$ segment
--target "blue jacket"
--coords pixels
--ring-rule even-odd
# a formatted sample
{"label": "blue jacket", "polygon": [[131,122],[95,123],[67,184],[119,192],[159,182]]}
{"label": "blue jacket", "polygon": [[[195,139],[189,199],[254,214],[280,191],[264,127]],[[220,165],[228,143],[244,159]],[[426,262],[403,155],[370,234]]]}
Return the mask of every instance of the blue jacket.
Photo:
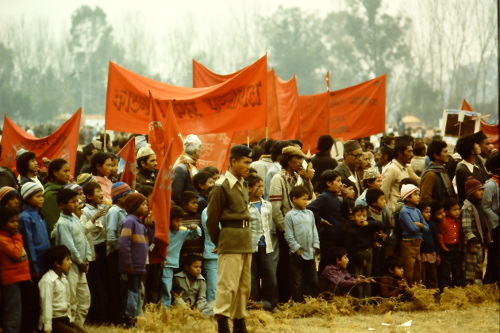
{"label": "blue jacket", "polygon": [[28,255],[31,273],[42,273],[46,271],[42,258],[46,250],[50,248],[51,246],[47,229],[45,222],[38,210],[30,206],[25,206],[24,210],[20,215],[18,220],[19,224],[19,229],[23,238],[24,247]]}
{"label": "blue jacket", "polygon": [[192,239],[197,239],[203,235],[201,229],[198,225],[195,230],[182,230],[174,231],[170,230],[169,235],[169,244],[168,246],[166,263],[165,267],[174,268],[178,268],[179,266],[180,251],[185,240]]}
{"label": "blue jacket", "polygon": [[[429,227],[419,209],[415,207],[411,207],[404,205],[399,214],[399,220],[402,231],[402,239],[423,239],[423,234],[429,232]],[[425,226],[422,228],[420,228],[415,225],[414,222],[420,222]]]}
{"label": "blue jacket", "polygon": [[[316,223],[321,241],[330,241],[337,244],[343,244],[344,240],[344,227],[341,218],[341,203],[337,195],[330,191],[324,191],[312,202],[306,208],[314,212]],[[327,226],[320,221],[325,220],[333,225],[333,227]]]}
{"label": "blue jacket", "polygon": [[423,236],[423,241],[421,245],[421,249],[420,252],[423,253],[431,253],[436,252],[436,255],[440,253],[439,239],[438,234],[439,233],[438,226],[434,221],[430,220],[428,223],[429,227],[429,232],[424,233]]}

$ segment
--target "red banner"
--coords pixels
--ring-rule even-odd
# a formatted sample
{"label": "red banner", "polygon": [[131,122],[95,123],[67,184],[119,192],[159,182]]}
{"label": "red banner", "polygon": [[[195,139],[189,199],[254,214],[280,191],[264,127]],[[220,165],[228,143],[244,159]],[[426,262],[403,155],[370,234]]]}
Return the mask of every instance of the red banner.
{"label": "red banner", "polygon": [[130,186],[133,191],[136,187],[136,181],[137,165],[136,160],[135,141],[135,137],[132,137],[122,149],[117,154],[125,161],[125,165],[120,178],[120,181],[126,183]]}
{"label": "red banner", "polygon": [[229,159],[229,153],[231,146],[235,144],[234,139],[234,133],[218,133],[216,134],[210,134],[200,135],[199,137],[202,142],[202,153],[196,164],[199,169],[209,166],[215,166],[222,174],[228,169]]}
{"label": "red banner", "polygon": [[27,133],[18,126],[9,118],[5,114],[1,145],[2,146],[1,157],[2,165],[15,170],[15,162],[16,152],[22,148],[35,153],[38,159],[39,167],[43,166],[42,156],[53,160],[57,158],[62,158],[69,162],[72,175],[75,171],[76,159],[80,129],[81,107],[71,118],[64,123],[52,134],[43,138],[37,138]]}
{"label": "red banner", "polygon": [[385,74],[376,78],[351,87],[335,91],[329,93],[329,109],[330,135],[335,138],[341,138],[345,141],[352,139],[356,139],[384,132],[385,128],[386,102],[386,76]]}
{"label": "red banner", "polygon": [[[497,149],[499,149],[499,141],[498,143],[499,130],[498,125],[491,125],[486,123],[481,120],[480,121],[480,130],[482,130],[485,135],[489,138],[491,144]],[[464,99],[462,105],[461,110],[472,111],[474,112],[473,108],[470,106],[468,102]]]}
{"label": "red banner", "polygon": [[297,89],[296,78],[294,75],[290,80],[284,81],[276,75],[276,89],[278,109],[282,140],[300,139],[300,127],[298,99],[298,94]]}
{"label": "red banner", "polygon": [[312,154],[316,153],[317,143],[319,136],[329,134],[328,108],[329,96],[327,92],[319,94],[300,96],[298,98],[300,125],[300,135],[303,145],[303,150],[306,154],[309,149]]}
{"label": "red banner", "polygon": [[214,86],[201,88],[189,88],[175,86],[149,79],[110,62],[109,67],[106,106],[106,128],[111,130],[145,134],[148,130],[150,106],[149,95],[149,90],[162,113],[166,112],[168,100],[174,100],[173,109],[181,132],[185,134],[205,134],[238,131],[265,127],[267,116],[267,55],[260,59],[230,79]]}

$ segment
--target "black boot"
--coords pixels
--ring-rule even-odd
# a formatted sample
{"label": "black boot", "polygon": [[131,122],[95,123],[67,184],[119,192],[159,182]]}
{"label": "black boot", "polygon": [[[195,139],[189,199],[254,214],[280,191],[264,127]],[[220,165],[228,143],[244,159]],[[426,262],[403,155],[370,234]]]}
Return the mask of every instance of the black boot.
{"label": "black boot", "polygon": [[246,319],[242,318],[240,319],[234,319],[233,322],[233,333],[248,333],[248,331],[246,327],[245,320]]}
{"label": "black boot", "polygon": [[228,323],[228,317],[223,316],[219,316],[217,319],[218,329],[218,333],[230,333],[230,331]]}

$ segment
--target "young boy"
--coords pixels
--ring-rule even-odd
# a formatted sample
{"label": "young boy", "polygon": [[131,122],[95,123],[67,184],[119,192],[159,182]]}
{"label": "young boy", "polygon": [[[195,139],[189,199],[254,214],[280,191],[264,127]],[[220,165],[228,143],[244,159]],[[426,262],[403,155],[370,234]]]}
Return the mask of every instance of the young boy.
{"label": "young boy", "polygon": [[2,287],[1,293],[3,298],[2,311],[3,323],[2,327],[4,332],[19,332],[21,327],[22,315],[30,315],[23,312],[23,303],[22,296],[23,292],[26,288],[26,282],[29,282],[31,278],[29,268],[28,257],[24,249],[22,237],[18,230],[18,222],[19,212],[13,208],[5,207],[0,207],[0,275]]}
{"label": "young boy", "polygon": [[[351,259],[350,270],[354,275],[371,276],[372,272],[373,254],[372,244],[375,234],[383,228],[383,223],[372,218],[367,219],[367,208],[362,205],[358,205],[353,208],[353,219],[346,234],[346,244],[347,250]],[[365,284],[362,288],[358,288],[357,293],[359,298],[371,297],[371,288],[370,284]]]}
{"label": "young boy", "polygon": [[64,245],[59,245],[48,249],[46,253],[46,262],[49,272],[45,273],[38,284],[40,291],[40,295],[41,313],[39,323],[39,329],[46,332],[60,333],[73,332],[85,332],[83,329],[71,321],[70,292],[70,288],[68,280],[66,277],[71,269],[72,265],[71,254],[70,250]]}
{"label": "young boy", "polygon": [[316,298],[318,291],[318,278],[314,256],[316,251],[319,251],[320,245],[313,212],[306,208],[310,198],[310,194],[306,188],[302,186],[296,186],[290,191],[290,195],[294,208],[285,215],[285,239],[289,245],[290,255],[290,287],[292,298],[295,302],[302,302],[305,294]]}
{"label": "young boy", "polygon": [[370,283],[375,281],[370,278],[364,278],[363,276],[353,277],[346,269],[349,262],[346,249],[339,247],[333,247],[331,253],[330,257],[332,261],[326,266],[319,279],[320,292],[328,292],[337,295],[345,295],[355,286],[362,283]]}
{"label": "young boy", "polygon": [[[193,224],[201,228],[201,216],[198,212],[198,196],[195,192],[191,191],[184,191],[179,195],[181,206],[184,210],[185,214],[183,218],[183,226],[187,228]],[[186,240],[183,245],[181,251],[181,256],[186,256],[184,255],[191,254],[202,255],[203,251],[204,241],[204,237],[200,237],[196,239]]]}
{"label": "young boy", "polygon": [[89,270],[87,276],[88,283],[91,295],[91,303],[88,315],[88,320],[98,323],[102,323],[106,320],[107,302],[107,292],[108,288],[107,283],[106,252],[106,241],[105,216],[109,207],[103,204],[103,193],[100,185],[94,181],[83,186],[83,192],[86,198],[86,205],[83,210],[83,215],[87,221],[91,221],[94,227],[91,230],[93,246],[94,246],[95,260],[91,261],[89,265]]}
{"label": "young boy", "polygon": [[413,295],[404,277],[404,265],[402,261],[399,257],[392,256],[387,258],[385,264],[386,264],[387,274],[382,277],[380,281],[381,286],[380,289],[380,296],[386,298],[393,297],[397,297],[401,295],[406,299],[409,300]]}
{"label": "young boy", "polygon": [[424,232],[428,232],[429,227],[421,213],[416,207],[420,201],[419,190],[415,185],[408,184],[401,187],[401,197],[404,201],[404,205],[399,214],[399,223],[401,227],[401,234],[402,236],[400,256],[404,264],[404,276],[410,286],[419,282],[421,278],[421,274],[420,249]]}
{"label": "young boy", "polygon": [[73,190],[62,188],[57,195],[57,200],[61,209],[61,213],[56,226],[56,245],[64,245],[70,250],[72,264],[67,276],[70,287],[71,303],[71,314],[74,321],[78,326],[83,326],[90,306],[90,293],[86,277],[89,266],[89,262],[92,258],[91,250],[82,225],[79,219],[74,215],[78,208],[78,193]]}
{"label": "young boy", "polygon": [[182,304],[182,300],[185,303],[189,303],[191,307],[199,309],[205,314],[210,313],[212,309],[208,304],[206,298],[206,283],[205,278],[201,275],[202,267],[202,258],[195,255],[187,255],[184,259],[183,271],[180,272],[174,275],[172,290],[177,289],[182,290],[182,296],[172,303],[175,305]]}
{"label": "young boy", "polygon": [[457,199],[452,198],[444,199],[443,208],[445,216],[439,224],[439,231],[438,236],[441,253],[441,263],[439,267],[439,286],[442,291],[446,287],[450,287],[463,286],[462,259],[463,236],[461,231],[462,227],[462,222],[460,219],[460,207]]}
{"label": "young boy", "polygon": [[146,273],[146,265],[149,247],[154,238],[155,232],[154,228],[148,228],[144,225],[143,220],[149,213],[148,203],[146,197],[139,193],[131,193],[125,199],[124,205],[128,214],[123,223],[120,236],[119,253],[119,270],[122,274],[121,279],[124,293],[123,298],[124,317],[123,321],[127,328],[135,327],[136,320],[141,306],[141,282],[142,278]]}
{"label": "young boy", "polygon": [[443,208],[441,203],[437,202],[432,203],[428,202],[421,202],[416,206],[421,211],[422,215],[429,226],[429,232],[424,233],[420,251],[421,261],[421,273],[422,281],[426,288],[433,289],[438,287],[438,283],[437,270],[440,263],[440,251],[438,235],[438,221],[442,220],[444,213]]}
{"label": "young boy", "polygon": [[18,211],[18,213],[21,209],[21,202],[19,194],[17,190],[13,188],[8,186],[5,186],[0,188],[0,207],[7,207],[12,208]]}
{"label": "young boy", "polygon": [[461,213],[462,219],[462,230],[464,237],[464,256],[463,260],[464,274],[464,279],[466,284],[471,284],[482,285],[484,256],[484,252],[490,242],[492,242],[491,233],[491,227],[486,219],[481,206],[481,201],[483,194],[483,186],[477,179],[470,179],[465,182],[465,193],[467,197],[464,202]]}
{"label": "young boy", "polygon": [[[120,276],[118,266],[119,268],[119,239],[122,225],[127,215],[125,208],[125,197],[132,192],[131,188],[125,183],[121,182],[117,182],[112,185],[111,193],[113,204],[106,215],[105,221],[106,231],[106,259],[108,278],[108,303],[109,309],[115,309],[120,307],[120,291],[119,286]],[[118,311],[108,311],[108,317],[112,323],[118,323],[120,320]]]}
{"label": "young boy", "polygon": [[195,189],[198,196],[198,213],[201,214],[203,210],[207,207],[208,203],[208,195],[210,190],[214,185],[214,180],[211,173],[207,171],[199,171],[193,178],[193,184]]}
{"label": "young boy", "polygon": [[176,206],[172,206],[170,213],[170,225],[169,242],[167,253],[167,258],[162,273],[160,288],[160,296],[162,304],[167,308],[171,305],[171,296],[170,294],[172,286],[173,274],[174,269],[179,268],[179,257],[181,248],[185,240],[194,239],[198,239],[202,233],[200,227],[194,224],[190,224],[189,229],[182,227],[183,222],[183,218],[185,214],[183,208]]}

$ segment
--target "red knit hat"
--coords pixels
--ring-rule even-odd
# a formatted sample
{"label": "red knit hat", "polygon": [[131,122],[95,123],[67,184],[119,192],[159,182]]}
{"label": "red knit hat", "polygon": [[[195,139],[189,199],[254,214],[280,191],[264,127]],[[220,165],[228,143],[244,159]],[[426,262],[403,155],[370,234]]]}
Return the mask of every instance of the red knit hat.
{"label": "red knit hat", "polygon": [[146,200],[147,200],[145,196],[140,193],[136,192],[128,195],[125,200],[125,207],[128,214],[132,214],[136,212],[140,205]]}
{"label": "red knit hat", "polygon": [[465,192],[467,196],[468,196],[477,191],[483,188],[483,185],[477,180],[472,178],[468,180],[467,180],[465,184]]}

